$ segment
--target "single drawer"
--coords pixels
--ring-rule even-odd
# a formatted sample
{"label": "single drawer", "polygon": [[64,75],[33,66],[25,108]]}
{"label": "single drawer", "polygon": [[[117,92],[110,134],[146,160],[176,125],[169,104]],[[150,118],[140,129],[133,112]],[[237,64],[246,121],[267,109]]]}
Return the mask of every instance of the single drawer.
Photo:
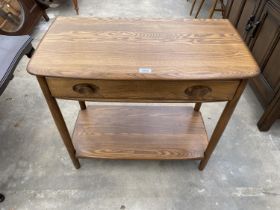
{"label": "single drawer", "polygon": [[121,81],[119,80],[93,80],[57,78],[52,78],[48,77],[47,82],[51,93],[54,97],[61,98],[92,100],[117,100],[115,101],[122,100],[149,100],[172,101],[220,101],[231,100],[238,86],[240,81],[167,81],[137,80],[132,81],[126,80]]}

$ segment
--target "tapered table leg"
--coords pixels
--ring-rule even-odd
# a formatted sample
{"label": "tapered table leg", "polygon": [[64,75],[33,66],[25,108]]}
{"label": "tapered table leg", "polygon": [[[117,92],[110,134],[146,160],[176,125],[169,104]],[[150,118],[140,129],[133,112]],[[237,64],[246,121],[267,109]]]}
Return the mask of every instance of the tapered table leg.
{"label": "tapered table leg", "polygon": [[211,155],[219,141],[220,138],[227,125],[236,106],[244,89],[245,89],[247,82],[247,80],[243,80],[240,84],[232,100],[227,103],[225,108],[215,128],[211,137],[208,145],[204,154],[204,158],[201,161],[199,167],[200,170],[203,170],[207,164],[208,161]]}
{"label": "tapered table leg", "polygon": [[70,157],[76,169],[80,168],[80,164],[78,159],[76,158],[75,153],[75,149],[72,143],[72,141],[68,130],[61,112],[56,100],[51,94],[48,87],[47,83],[44,77],[41,77],[37,76],[38,81],[46,100],[54,120],[57,127],[69,154]]}

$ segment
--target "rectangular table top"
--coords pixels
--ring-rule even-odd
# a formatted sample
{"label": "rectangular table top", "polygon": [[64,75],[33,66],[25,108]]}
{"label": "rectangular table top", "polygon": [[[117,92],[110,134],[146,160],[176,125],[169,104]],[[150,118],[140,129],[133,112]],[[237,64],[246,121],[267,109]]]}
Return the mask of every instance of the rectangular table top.
{"label": "rectangular table top", "polygon": [[256,76],[259,72],[259,68],[251,54],[237,32],[228,20],[221,19],[217,20],[179,19],[174,20],[158,19],[145,20],[139,19],[103,19],[80,17],[58,17],[54,22],[44,37],[29,64],[28,70],[31,74],[43,76],[94,79],[123,80],[198,80],[221,79],[241,79]]}

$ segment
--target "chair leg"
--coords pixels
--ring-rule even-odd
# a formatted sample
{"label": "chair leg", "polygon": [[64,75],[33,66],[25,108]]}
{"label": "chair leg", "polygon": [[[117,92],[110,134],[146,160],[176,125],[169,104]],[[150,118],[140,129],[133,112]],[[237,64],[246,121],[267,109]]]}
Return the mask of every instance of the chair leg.
{"label": "chair leg", "polygon": [[190,12],[190,17],[192,14],[193,10],[196,3],[196,0],[193,0],[192,6]]}
{"label": "chair leg", "polygon": [[78,0],[72,0],[74,7],[76,11],[76,14],[79,15],[79,9],[78,4]]}
{"label": "chair leg", "polygon": [[43,14],[44,19],[48,22],[49,21],[49,17],[44,9],[42,16]]}
{"label": "chair leg", "polygon": [[213,16],[214,12],[215,12],[218,1],[219,0],[214,0],[214,3],[211,9],[210,8],[209,18],[210,20]]}
{"label": "chair leg", "polygon": [[1,193],[0,194],[0,203],[4,201],[5,200],[5,196]]}
{"label": "chair leg", "polygon": [[206,0],[202,0],[196,13],[195,18],[197,18],[202,7],[205,1]]}
{"label": "chair leg", "polygon": [[220,0],[221,7],[222,17],[225,18],[225,7],[224,0]]}

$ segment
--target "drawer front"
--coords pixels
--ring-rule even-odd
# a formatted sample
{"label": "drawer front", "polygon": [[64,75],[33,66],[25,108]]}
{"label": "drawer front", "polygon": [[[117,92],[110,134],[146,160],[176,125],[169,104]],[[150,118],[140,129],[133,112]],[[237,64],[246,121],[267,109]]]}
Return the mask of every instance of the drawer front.
{"label": "drawer front", "polygon": [[47,78],[47,82],[52,95],[58,98],[62,98],[106,101],[107,100],[151,100],[182,101],[220,101],[231,100],[235,93],[240,81],[149,81],[151,80],[145,81],[141,80],[133,81],[102,80],[90,80]]}

